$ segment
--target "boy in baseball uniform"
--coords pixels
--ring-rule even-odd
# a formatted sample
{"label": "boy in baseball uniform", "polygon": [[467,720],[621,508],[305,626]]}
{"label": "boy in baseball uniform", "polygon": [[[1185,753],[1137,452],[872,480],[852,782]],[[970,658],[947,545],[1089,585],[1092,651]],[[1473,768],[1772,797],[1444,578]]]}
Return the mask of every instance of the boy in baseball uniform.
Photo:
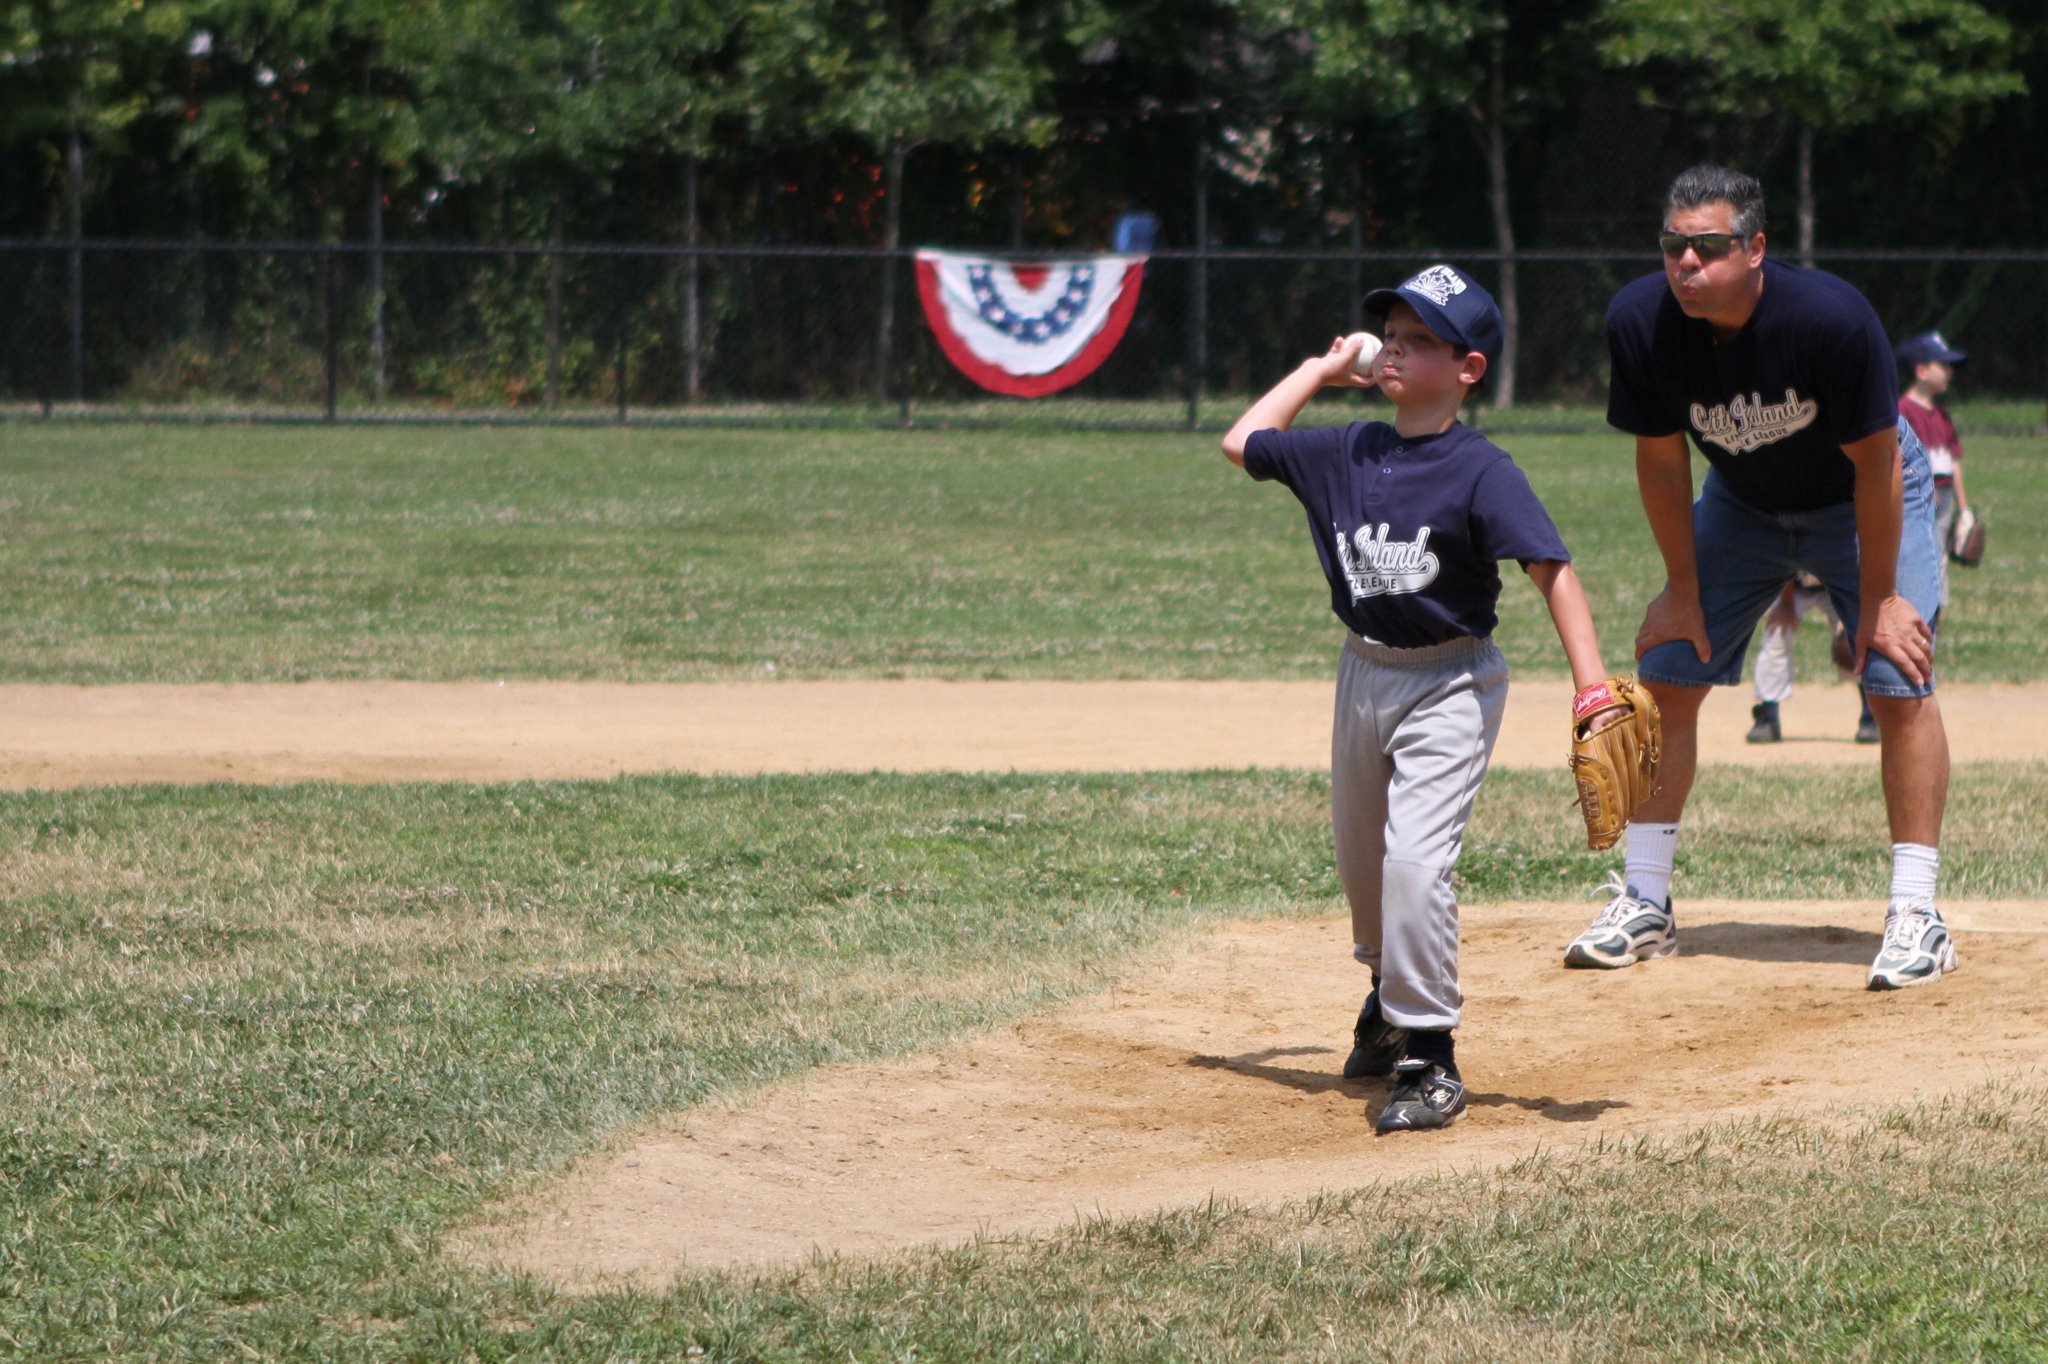
{"label": "boy in baseball uniform", "polygon": [[[1780,706],[1791,698],[1794,688],[1794,638],[1801,620],[1817,609],[1830,624],[1832,658],[1845,680],[1856,680],[1848,668],[1853,662],[1853,651],[1844,626],[1832,606],[1825,584],[1810,572],[1800,571],[1787,583],[1763,618],[1761,639],[1754,668],[1753,688],[1757,703],[1751,708],[1752,725],[1745,737],[1750,744],[1782,742]],[[1876,744],[1880,738],[1868,698],[1859,685],[1860,713],[1855,738],[1857,743]]]}
{"label": "boy in baseball uniform", "polygon": [[1947,558],[1959,516],[1969,510],[1962,469],[1963,449],[1954,421],[1940,401],[1955,377],[1956,368],[1968,357],[1950,345],[1939,331],[1929,331],[1907,339],[1895,351],[1906,385],[1899,399],[1899,414],[1918,437],[1927,453],[1933,488],[1940,606],[1946,607],[1950,599]]}
{"label": "boy in baseball uniform", "polygon": [[[1353,369],[1364,339],[1340,337],[1324,355],[1306,360],[1245,412],[1222,441],[1225,456],[1259,480],[1279,481],[1300,500],[1346,641],[1339,657],[1332,753],[1332,817],[1337,868],[1352,914],[1354,957],[1371,971],[1372,983],[1356,1022],[1346,1078],[1393,1076],[1391,1096],[1374,1123],[1381,1133],[1446,1127],[1463,1114],[1467,1101],[1452,1042],[1463,1004],[1458,975],[1458,908],[1451,877],[1469,815],[1499,731],[1508,683],[1505,661],[1493,642],[1502,559],[1517,560],[1544,596],[1579,690],[1596,689],[1605,673],[1585,595],[1554,523],[1510,456],[1457,418],[1500,355],[1504,323],[1491,295],[1464,272],[1441,263],[1365,298],[1366,312],[1383,320],[1384,344],[1364,375]],[[1375,387],[1393,403],[1394,419],[1295,431],[1292,424],[1320,389]]]}

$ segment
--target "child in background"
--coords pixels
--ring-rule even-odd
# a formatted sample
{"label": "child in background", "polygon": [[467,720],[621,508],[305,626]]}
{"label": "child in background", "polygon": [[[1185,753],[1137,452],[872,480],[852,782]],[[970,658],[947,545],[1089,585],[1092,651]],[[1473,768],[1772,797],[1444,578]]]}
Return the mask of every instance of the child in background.
{"label": "child in background", "polygon": [[[1746,741],[1752,744],[1781,742],[1782,736],[1780,705],[1790,699],[1794,686],[1793,640],[1799,624],[1809,612],[1819,609],[1831,630],[1831,656],[1844,680],[1855,681],[1853,647],[1820,579],[1802,571],[1789,581],[1764,617],[1762,636],[1754,667],[1754,693],[1756,700]],[[1859,686],[1860,713],[1855,738],[1861,744],[1876,744],[1880,738],[1867,696]]]}
{"label": "child in background", "polygon": [[1945,607],[1950,601],[1947,556],[1953,545],[1956,520],[1969,507],[1962,474],[1962,445],[1951,417],[1939,402],[1953,381],[1956,366],[1966,359],[1966,354],[1951,347],[1939,331],[1928,331],[1902,342],[1895,352],[1907,383],[1900,397],[1899,412],[1925,446],[1934,480],[1936,540],[1939,549],[1940,603]]}
{"label": "child in background", "polygon": [[[1502,558],[1519,562],[1545,598],[1579,692],[1591,696],[1606,678],[1587,601],[1554,523],[1509,455],[1457,418],[1500,355],[1504,328],[1493,298],[1452,265],[1437,265],[1365,299],[1367,313],[1383,320],[1384,342],[1365,377],[1353,371],[1362,340],[1340,337],[1323,356],[1307,359],[1246,411],[1223,440],[1224,455],[1257,479],[1280,481],[1302,502],[1336,615],[1348,631],[1339,661],[1332,753],[1332,817],[1338,873],[1351,909],[1355,958],[1370,970],[1373,982],[1355,1024],[1346,1078],[1393,1076],[1391,1095],[1374,1123],[1379,1133],[1444,1128],[1464,1114],[1467,1100],[1452,1041],[1463,1003],[1458,974],[1458,907],[1451,881],[1467,821],[1500,728],[1508,669],[1493,642]],[[1375,386],[1392,402],[1395,419],[1295,431],[1292,424],[1320,389]]]}

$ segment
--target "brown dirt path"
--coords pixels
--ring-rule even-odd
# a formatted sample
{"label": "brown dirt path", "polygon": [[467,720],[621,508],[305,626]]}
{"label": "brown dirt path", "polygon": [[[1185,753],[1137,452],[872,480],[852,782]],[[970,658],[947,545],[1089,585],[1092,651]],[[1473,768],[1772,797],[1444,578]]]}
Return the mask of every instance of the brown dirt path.
{"label": "brown dirt path", "polygon": [[[706,684],[512,683],[332,683],[116,687],[0,686],[0,789],[56,788],[99,783],[570,779],[656,771],[747,773],[798,770],[1113,770],[1325,765],[1333,690],[1328,682],[951,682],[909,681]],[[1713,763],[1876,763],[1876,748],[1852,743],[1856,706],[1853,688],[1804,686],[1786,708],[1786,742],[1775,746],[1746,746],[1749,696],[1744,688],[1717,688],[1702,715],[1702,761]],[[1958,762],[2048,755],[2048,685],[1945,686],[1940,695]],[[1515,682],[1495,762],[1509,767],[1563,764],[1569,684]]]}

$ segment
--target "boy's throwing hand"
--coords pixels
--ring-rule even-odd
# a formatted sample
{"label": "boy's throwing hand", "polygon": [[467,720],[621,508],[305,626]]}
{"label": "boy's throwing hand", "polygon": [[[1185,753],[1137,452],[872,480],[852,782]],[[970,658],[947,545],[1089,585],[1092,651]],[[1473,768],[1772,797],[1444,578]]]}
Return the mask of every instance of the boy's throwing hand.
{"label": "boy's throwing hand", "polygon": [[1368,332],[1358,332],[1336,337],[1325,359],[1327,376],[1325,384],[1367,388],[1377,385],[1377,378],[1372,359],[1380,348],[1379,339]]}

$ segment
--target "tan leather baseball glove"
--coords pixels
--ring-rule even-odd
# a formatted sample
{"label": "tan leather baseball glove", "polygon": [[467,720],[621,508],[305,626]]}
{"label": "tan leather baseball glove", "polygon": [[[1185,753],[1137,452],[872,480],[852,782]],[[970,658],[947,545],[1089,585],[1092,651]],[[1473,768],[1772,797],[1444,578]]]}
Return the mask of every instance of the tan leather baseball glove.
{"label": "tan leather baseball glove", "polygon": [[1964,507],[1959,513],[1952,529],[1951,542],[1947,549],[1950,560],[1972,568],[1980,565],[1984,554],[1986,538],[1985,525],[1970,508]]}
{"label": "tan leather baseball glove", "polygon": [[1612,677],[1579,691],[1574,697],[1570,762],[1590,847],[1597,850],[1613,847],[1639,806],[1656,790],[1662,743],[1660,716],[1652,696],[1634,678]]}

